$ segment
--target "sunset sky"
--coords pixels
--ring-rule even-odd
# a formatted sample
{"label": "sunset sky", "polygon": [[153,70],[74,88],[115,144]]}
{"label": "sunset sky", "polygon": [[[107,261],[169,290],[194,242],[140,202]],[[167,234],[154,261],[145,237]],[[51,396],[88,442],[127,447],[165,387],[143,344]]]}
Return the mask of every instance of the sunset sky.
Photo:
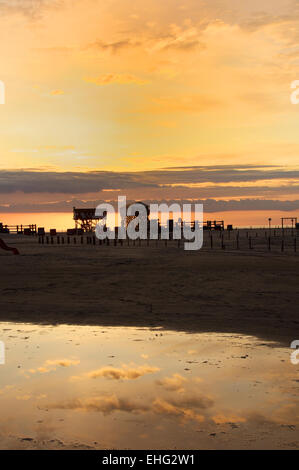
{"label": "sunset sky", "polygon": [[126,194],[128,198],[150,200],[207,200],[207,210],[284,210],[299,214],[299,105],[290,104],[291,83],[299,78],[299,2],[295,0],[135,0],[0,0],[0,78],[6,85],[6,105],[0,105],[0,221],[4,212],[66,211],[76,204],[94,205],[103,199],[114,199],[119,194]]}

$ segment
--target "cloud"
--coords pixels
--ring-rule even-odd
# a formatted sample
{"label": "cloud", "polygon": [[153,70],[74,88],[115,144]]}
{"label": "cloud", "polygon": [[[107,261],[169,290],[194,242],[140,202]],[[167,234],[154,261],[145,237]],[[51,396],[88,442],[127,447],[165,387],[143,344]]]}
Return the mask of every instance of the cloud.
{"label": "cloud", "polygon": [[143,85],[147,83],[148,83],[148,81],[140,78],[132,74],[126,74],[106,73],[108,74],[103,74],[96,77],[88,77],[84,79],[87,83],[91,83],[99,86],[103,86],[113,84],[118,84],[125,85],[130,84]]}
{"label": "cloud", "polygon": [[56,359],[54,360],[47,360],[42,366],[37,368],[38,369],[31,369],[28,371],[32,374],[34,374],[38,372],[41,373],[47,373],[56,370],[58,366],[66,368],[72,366],[80,364],[80,360],[64,359]]}
{"label": "cloud", "polygon": [[148,104],[144,107],[139,110],[143,112],[154,113],[166,113],[170,114],[175,113],[199,113],[207,111],[215,108],[220,106],[221,102],[213,97],[209,97],[205,95],[197,94],[191,95],[185,94],[182,96],[162,96],[158,98],[152,98]]}
{"label": "cloud", "polygon": [[[0,170],[0,194],[2,198],[0,205],[1,212],[70,212],[74,206],[79,207],[95,207],[104,200],[117,201],[117,196],[121,193],[126,195],[129,202],[140,198],[146,203],[167,202],[193,203],[204,204],[204,212],[211,212],[235,210],[276,210],[289,211],[298,209],[299,200],[294,197],[299,194],[299,171],[295,169],[288,169],[272,166],[244,165],[235,166],[231,165],[213,166],[173,167],[150,171],[128,172],[95,171],[87,172],[60,172],[21,170]],[[88,197],[84,198],[85,193]]]}
{"label": "cloud", "polygon": [[262,181],[289,180],[299,180],[299,170],[287,170],[283,168],[245,165],[237,166],[228,165],[226,166],[202,166],[171,168],[167,168],[159,170],[132,172],[95,171],[85,172],[56,172],[21,170],[0,170],[0,193],[4,194],[20,191],[26,193],[49,193],[78,194],[97,192],[106,189],[113,189],[156,188],[166,185],[182,185],[206,183],[241,183]]}
{"label": "cloud", "polygon": [[58,402],[47,405],[48,409],[80,410],[82,411],[97,412],[101,412],[106,415],[110,414],[116,411],[120,411],[132,413],[137,413],[149,411],[150,407],[149,406],[126,398],[119,398],[114,394],[111,395],[103,395],[101,396],[83,399],[75,399]]}
{"label": "cloud", "polygon": [[[205,418],[202,413],[202,411],[207,409],[213,406],[213,400],[208,397],[202,396],[198,396],[185,397],[178,399],[170,399],[166,400],[162,398],[157,398],[153,403],[153,411],[157,414],[173,416],[182,418],[183,420],[188,419],[194,420],[198,422],[203,422]],[[199,413],[198,410],[202,410]]]}
{"label": "cloud", "polygon": [[19,13],[32,18],[39,18],[44,10],[51,8],[55,8],[62,5],[64,2],[64,0],[0,0],[0,12],[7,14],[12,14]]}
{"label": "cloud", "polygon": [[88,48],[93,48],[105,51],[109,51],[113,53],[117,53],[122,50],[125,49],[132,47],[136,47],[136,46],[140,45],[140,42],[135,42],[130,39],[126,38],[118,41],[107,42],[100,40],[98,40],[88,46]]}
{"label": "cloud", "polygon": [[227,414],[223,413],[220,413],[212,417],[212,421],[213,421],[217,424],[222,424],[241,423],[246,422],[246,418],[242,416],[237,415],[232,413]]}
{"label": "cloud", "polygon": [[172,377],[166,377],[163,379],[155,381],[157,385],[162,386],[165,390],[170,391],[181,391],[183,390],[183,386],[187,381],[188,380],[176,372]]}
{"label": "cloud", "polygon": [[[123,379],[126,380],[135,380],[145,375],[154,373],[159,371],[160,369],[156,367],[145,366],[141,366],[134,368],[129,368],[123,365],[123,368],[107,367],[103,367],[99,369],[88,372],[83,377],[94,379],[101,378],[103,377],[108,379],[117,380]],[[72,379],[79,379],[82,377],[72,377]]]}
{"label": "cloud", "polygon": [[55,89],[57,90],[52,90],[51,93],[52,96],[63,95],[64,93],[64,91],[60,89]]}
{"label": "cloud", "polygon": [[187,419],[191,419],[201,423],[206,419],[201,413],[213,406],[213,402],[209,397],[201,396],[190,396],[178,399],[172,399],[156,398],[154,401],[146,403],[124,397],[119,397],[115,394],[107,395],[103,394],[95,397],[79,398],[74,398],[69,400],[59,401],[45,405],[47,409],[53,409],[76,410],[92,412],[100,412],[104,414],[110,414],[117,411],[121,411],[136,414],[150,412],[158,415],[171,416],[179,418],[183,420]]}
{"label": "cloud", "polygon": [[145,181],[141,181],[137,174],[131,173],[121,173],[105,171],[85,172],[59,172],[19,171],[0,171],[0,193],[10,193],[18,191],[26,193],[39,193],[39,192],[71,194],[97,192],[106,189],[120,189],[151,186],[158,186],[157,183],[148,183]]}
{"label": "cloud", "polygon": [[[260,199],[253,199],[248,198],[239,200],[231,199],[222,200],[220,199],[188,199],[178,198],[174,199],[142,199],[147,204],[164,202],[168,204],[176,203],[185,204],[203,204],[205,213],[233,211],[259,211],[270,210],[291,212],[299,210],[299,199],[294,200]],[[0,204],[0,212],[4,214],[7,213],[33,213],[42,212],[46,213],[55,212],[72,212],[73,207],[88,208],[94,208],[103,201],[103,199],[93,200],[87,200],[72,199],[67,201],[44,203],[28,203]],[[128,199],[128,203],[133,202]]]}

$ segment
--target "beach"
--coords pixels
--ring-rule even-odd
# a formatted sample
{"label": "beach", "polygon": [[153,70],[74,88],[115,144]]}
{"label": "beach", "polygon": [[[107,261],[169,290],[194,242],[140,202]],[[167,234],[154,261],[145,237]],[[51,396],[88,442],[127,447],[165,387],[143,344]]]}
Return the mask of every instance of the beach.
{"label": "beach", "polygon": [[0,250],[1,268],[1,321],[32,323],[149,327],[160,327],[171,330],[191,332],[224,332],[248,334],[280,343],[286,346],[298,335],[299,322],[298,315],[298,287],[299,257],[291,246],[282,253],[279,240],[275,249],[268,253],[266,239],[260,238],[261,248],[248,249],[248,240],[244,234],[244,249],[235,250],[232,235],[231,245],[222,250],[215,245],[220,243],[217,237],[212,250],[208,247],[198,251],[185,251],[177,246],[177,241],[169,242],[166,248],[164,241],[151,241],[148,247],[144,240],[141,246],[124,244],[115,246],[78,244],[39,244],[37,237],[9,236],[2,237],[9,245],[19,248],[20,256]]}
{"label": "beach", "polygon": [[0,250],[1,286],[0,341],[5,347],[5,360],[1,364],[0,402],[1,412],[0,449],[289,449],[298,448],[298,366],[291,361],[291,342],[298,338],[298,257],[291,234],[285,238],[283,253],[279,235],[273,241],[269,252],[267,233],[242,232],[236,248],[236,233],[214,233],[211,247],[211,234],[205,233],[202,251],[184,251],[182,241],[143,241],[101,244],[90,235],[69,238],[64,234],[42,239],[37,236],[3,235],[6,244],[18,248],[20,255]]}

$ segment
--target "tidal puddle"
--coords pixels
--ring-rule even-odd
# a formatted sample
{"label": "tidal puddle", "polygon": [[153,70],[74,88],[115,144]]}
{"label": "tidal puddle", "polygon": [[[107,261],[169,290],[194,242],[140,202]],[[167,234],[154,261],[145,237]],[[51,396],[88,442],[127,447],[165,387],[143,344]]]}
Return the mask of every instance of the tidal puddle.
{"label": "tidal puddle", "polygon": [[257,338],[227,334],[190,334],[150,329],[89,327],[83,326],[44,326],[0,323],[0,340],[5,343],[6,357],[5,365],[0,365],[0,448],[34,448],[163,449],[278,448],[295,448],[299,446],[299,401],[298,397],[299,367],[290,363],[290,349],[275,347],[270,343],[261,343]]}

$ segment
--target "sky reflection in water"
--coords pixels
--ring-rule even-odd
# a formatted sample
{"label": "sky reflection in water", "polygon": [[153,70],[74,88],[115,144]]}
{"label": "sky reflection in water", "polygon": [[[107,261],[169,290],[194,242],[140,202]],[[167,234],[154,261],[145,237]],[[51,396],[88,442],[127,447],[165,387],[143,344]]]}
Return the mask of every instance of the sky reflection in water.
{"label": "sky reflection in water", "polygon": [[0,338],[6,344],[6,364],[0,367],[0,448],[7,448],[183,448],[249,448],[278,447],[293,448],[299,446],[299,433],[298,366],[290,364],[290,350],[263,343],[252,337],[224,334],[189,334],[150,329],[60,326],[56,327],[0,323]]}

